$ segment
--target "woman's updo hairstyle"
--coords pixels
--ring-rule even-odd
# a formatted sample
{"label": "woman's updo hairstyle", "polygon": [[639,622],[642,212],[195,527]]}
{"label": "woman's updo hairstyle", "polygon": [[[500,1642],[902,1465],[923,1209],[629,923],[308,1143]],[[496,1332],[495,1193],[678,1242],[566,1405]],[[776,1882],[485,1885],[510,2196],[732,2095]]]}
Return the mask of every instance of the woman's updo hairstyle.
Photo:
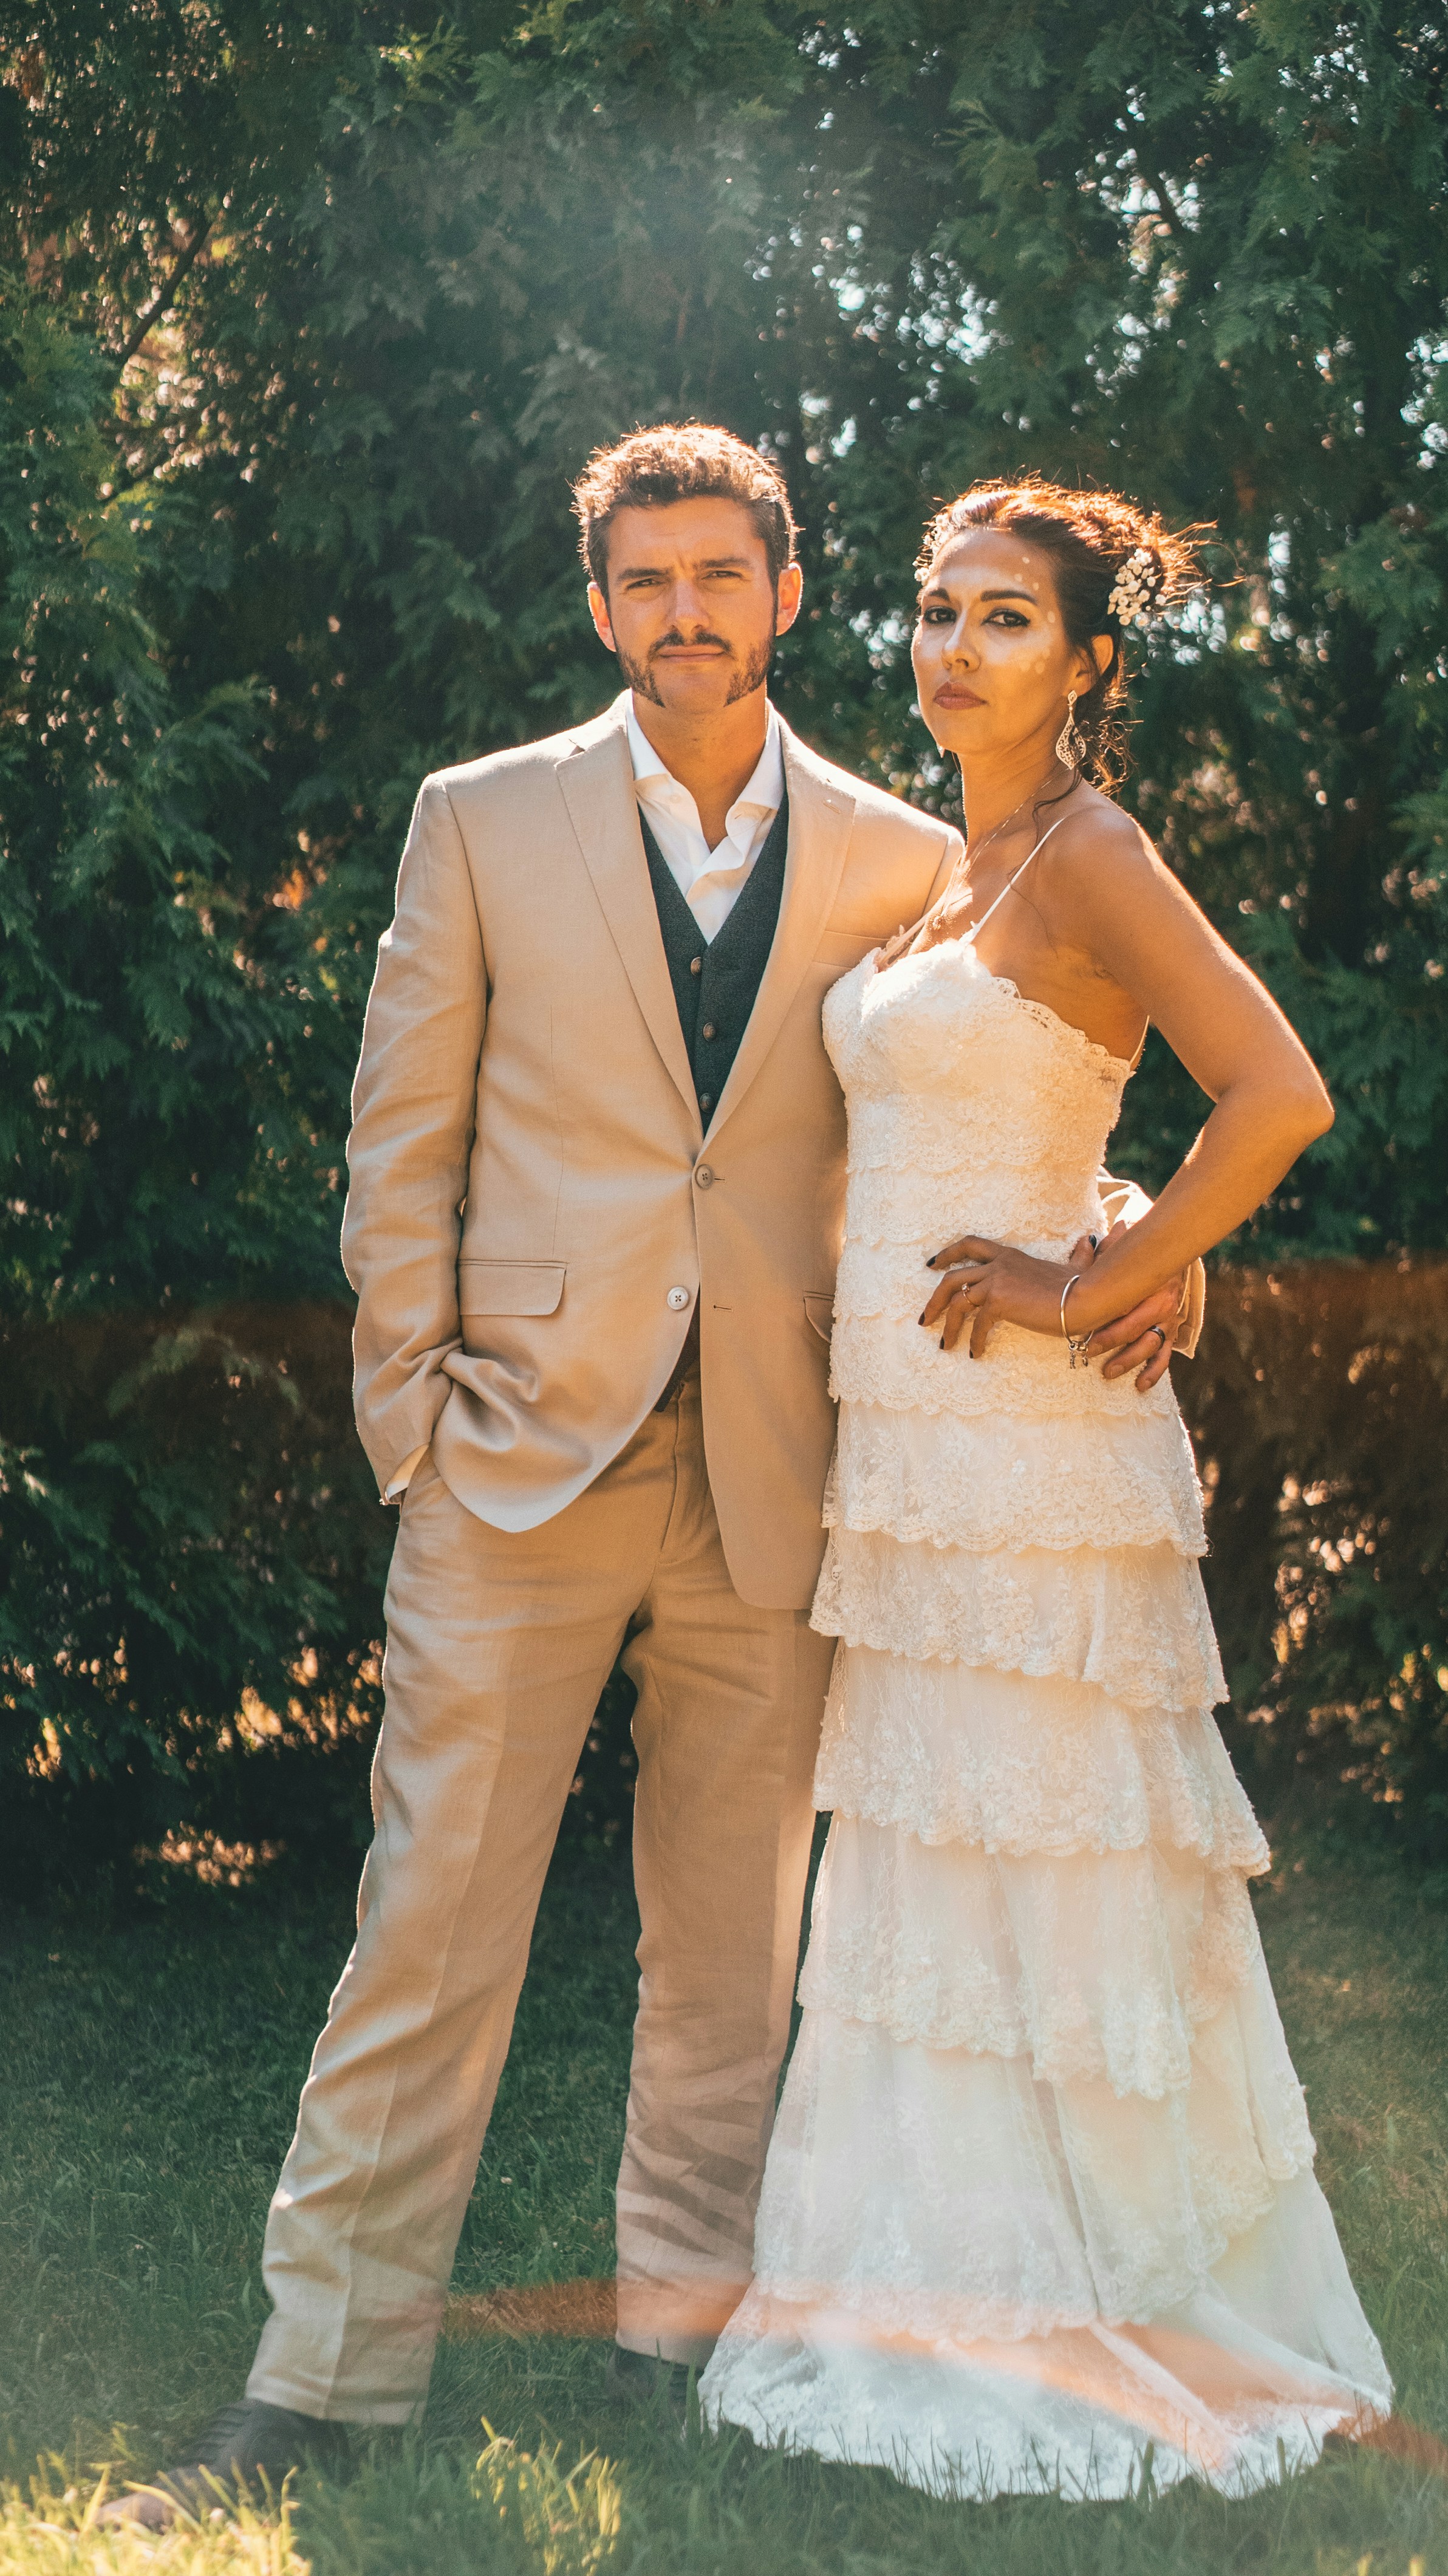
{"label": "woman's updo hairstyle", "polygon": [[1037,547],[1050,559],[1065,631],[1072,646],[1086,646],[1099,634],[1111,638],[1111,658],[1093,686],[1075,701],[1075,724],[1087,747],[1082,772],[1104,789],[1116,787],[1127,769],[1124,715],[1128,704],[1124,638],[1128,626],[1147,627],[1169,605],[1187,595],[1201,578],[1193,543],[1199,531],[1170,532],[1160,518],[1117,494],[1073,490],[1033,476],[977,484],[937,511],[926,527],[915,571],[923,588],[944,549],[976,528],[1002,528]]}

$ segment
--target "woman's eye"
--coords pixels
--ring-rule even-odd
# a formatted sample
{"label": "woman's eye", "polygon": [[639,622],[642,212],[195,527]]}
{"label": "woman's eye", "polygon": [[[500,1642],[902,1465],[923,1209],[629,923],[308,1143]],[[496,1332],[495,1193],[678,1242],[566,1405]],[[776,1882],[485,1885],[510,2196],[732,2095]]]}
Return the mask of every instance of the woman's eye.
{"label": "woman's eye", "polygon": [[1004,607],[993,610],[985,622],[1016,627],[1026,627],[1030,621],[1021,612]]}

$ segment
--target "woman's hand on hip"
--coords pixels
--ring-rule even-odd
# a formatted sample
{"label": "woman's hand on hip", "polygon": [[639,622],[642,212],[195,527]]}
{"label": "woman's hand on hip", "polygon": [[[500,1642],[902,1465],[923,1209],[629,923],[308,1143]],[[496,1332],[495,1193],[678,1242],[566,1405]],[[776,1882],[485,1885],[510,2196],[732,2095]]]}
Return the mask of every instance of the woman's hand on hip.
{"label": "woman's hand on hip", "polygon": [[1060,1300],[1073,1271],[1068,1263],[1046,1261],[988,1238],[966,1235],[933,1257],[930,1268],[943,1273],[919,1320],[922,1326],[937,1331],[942,1349],[951,1350],[965,1339],[970,1357],[983,1357],[996,1324],[1009,1323],[1059,1338],[1061,1334]]}
{"label": "woman's hand on hip", "polygon": [[[1101,1250],[1127,1230],[1120,1219],[1097,1245],[1089,1235],[1081,1237],[1064,1263],[1046,1262],[985,1237],[963,1236],[937,1253],[930,1265],[941,1277],[919,1321],[938,1331],[943,1349],[953,1349],[967,1336],[970,1356],[983,1356],[996,1323],[1011,1322],[1054,1338],[1062,1337],[1062,1298],[1070,1278],[1084,1274]],[[1104,1359],[1103,1377],[1115,1378],[1134,1372],[1137,1392],[1147,1394],[1167,1370],[1180,1319],[1181,1283],[1175,1280],[1152,1292],[1128,1313],[1095,1329],[1086,1345],[1089,1356]],[[1070,1327],[1070,1299],[1067,1295],[1065,1321]]]}

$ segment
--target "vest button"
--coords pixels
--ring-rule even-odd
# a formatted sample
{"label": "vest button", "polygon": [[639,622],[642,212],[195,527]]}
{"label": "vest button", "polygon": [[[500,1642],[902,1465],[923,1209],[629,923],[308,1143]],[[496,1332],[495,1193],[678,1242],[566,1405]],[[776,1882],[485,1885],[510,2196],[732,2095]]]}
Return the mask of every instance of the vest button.
{"label": "vest button", "polygon": [[700,1106],[701,1112],[706,1113],[710,1112],[714,1104],[713,1095],[705,1093],[700,1096]]}
{"label": "vest button", "polygon": [[682,1311],[690,1306],[692,1299],[690,1289],[681,1285],[676,1285],[667,1291],[666,1304],[671,1310]]}
{"label": "vest button", "polygon": [[712,1041],[716,1035],[715,1025],[707,1022],[703,1027],[701,1033],[703,1040]]}
{"label": "vest button", "polygon": [[697,976],[702,973],[702,958],[696,956],[690,962],[690,973]]}
{"label": "vest button", "polygon": [[695,1167],[694,1176],[697,1188],[706,1189],[712,1186],[715,1177],[711,1168],[706,1164],[701,1164]]}

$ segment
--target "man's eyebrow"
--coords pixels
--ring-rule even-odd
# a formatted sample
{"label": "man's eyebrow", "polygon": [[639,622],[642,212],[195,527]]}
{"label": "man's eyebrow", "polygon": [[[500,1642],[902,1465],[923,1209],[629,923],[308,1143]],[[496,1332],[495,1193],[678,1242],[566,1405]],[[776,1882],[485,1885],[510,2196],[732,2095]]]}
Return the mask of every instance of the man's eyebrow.
{"label": "man's eyebrow", "polygon": [[[722,553],[701,559],[700,569],[731,568],[750,569],[751,558],[731,553]],[[627,579],[664,573],[669,567],[659,563],[641,563],[623,567],[616,578]]]}

